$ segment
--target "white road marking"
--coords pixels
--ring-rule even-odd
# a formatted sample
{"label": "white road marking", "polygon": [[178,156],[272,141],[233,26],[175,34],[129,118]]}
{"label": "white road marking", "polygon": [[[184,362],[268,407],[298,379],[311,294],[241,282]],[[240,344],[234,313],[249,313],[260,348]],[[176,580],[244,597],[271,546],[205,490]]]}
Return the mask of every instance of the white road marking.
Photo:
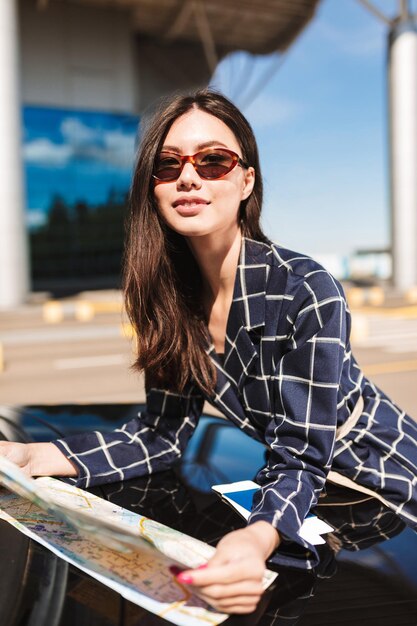
{"label": "white road marking", "polygon": [[398,319],[369,316],[369,334],[354,343],[354,347],[367,348],[379,348],[388,353],[412,353],[417,352],[417,319]]}
{"label": "white road marking", "polygon": [[38,329],[28,330],[17,330],[0,333],[0,341],[5,345],[19,345],[38,344],[62,342],[73,342],[79,340],[93,340],[109,338],[115,338],[120,339],[121,335],[120,328],[120,324],[115,325],[84,326],[78,325],[74,327],[57,326],[55,327],[43,327]]}
{"label": "white road marking", "polygon": [[53,364],[54,368],[60,370],[107,366],[118,365],[124,365],[127,363],[127,359],[126,355],[120,354],[114,354],[112,355],[104,355],[83,357],[69,358],[55,360]]}

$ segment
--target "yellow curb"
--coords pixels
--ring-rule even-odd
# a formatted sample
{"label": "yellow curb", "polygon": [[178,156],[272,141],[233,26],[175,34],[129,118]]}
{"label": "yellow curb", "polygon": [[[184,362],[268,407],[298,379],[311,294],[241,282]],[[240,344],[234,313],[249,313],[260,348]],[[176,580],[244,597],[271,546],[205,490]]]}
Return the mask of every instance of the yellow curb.
{"label": "yellow curb", "polygon": [[355,308],[363,306],[365,303],[365,294],[363,288],[349,288],[351,289],[346,289],[345,294],[350,308]]}
{"label": "yellow curb", "polygon": [[361,312],[352,315],[352,319],[351,332],[350,337],[352,344],[362,341],[368,337],[369,333],[369,318]]}
{"label": "yellow curb", "polygon": [[383,374],[394,373],[417,370],[417,359],[413,360],[397,361],[383,363],[372,364],[365,366],[362,368],[365,374],[370,376],[378,374]]}
{"label": "yellow curb", "polygon": [[384,289],[378,286],[368,287],[364,288],[360,287],[352,287],[345,290],[347,300],[350,307],[355,308],[361,307],[365,305],[370,305],[379,307],[383,305],[385,301],[385,294]]}
{"label": "yellow curb", "polygon": [[417,318],[417,304],[412,306],[406,306],[391,308],[381,308],[363,307],[356,309],[352,309],[352,315],[355,316],[358,312],[362,314],[368,315],[372,315],[376,317],[399,318]]}
{"label": "yellow curb", "polygon": [[75,317],[79,321],[84,322],[91,321],[96,314],[113,313],[123,313],[123,303],[111,301],[107,302],[93,301],[84,300],[60,301],[51,300],[43,304],[42,311],[43,318],[46,323],[55,324],[63,321],[66,317],[71,318]]}
{"label": "yellow curb", "polygon": [[121,302],[107,301],[109,302],[92,301],[88,301],[89,305],[93,308],[95,313],[117,313],[122,312],[123,308],[123,303]]}
{"label": "yellow curb", "polygon": [[85,322],[91,321],[95,317],[95,312],[94,308],[90,302],[82,301],[75,304],[75,317],[78,321]]}
{"label": "yellow curb", "polygon": [[384,290],[380,287],[373,287],[369,289],[368,293],[368,297],[367,299],[369,304],[373,306],[381,306],[384,304],[385,300],[385,295]]}
{"label": "yellow curb", "polygon": [[43,304],[42,311],[43,318],[45,322],[51,324],[55,324],[61,322],[64,318],[64,312],[63,307],[61,303],[57,301],[49,301]]}
{"label": "yellow curb", "polygon": [[123,322],[120,327],[121,336],[128,339],[132,339],[135,335],[135,333],[132,325],[128,322]]}
{"label": "yellow curb", "polygon": [[75,316],[77,320],[84,322],[92,320],[96,314],[117,313],[121,313],[123,309],[123,304],[120,302],[109,302],[79,301],[75,303]]}
{"label": "yellow curb", "polygon": [[406,301],[411,304],[416,304],[417,302],[417,286],[415,286],[411,288],[406,292],[405,297]]}

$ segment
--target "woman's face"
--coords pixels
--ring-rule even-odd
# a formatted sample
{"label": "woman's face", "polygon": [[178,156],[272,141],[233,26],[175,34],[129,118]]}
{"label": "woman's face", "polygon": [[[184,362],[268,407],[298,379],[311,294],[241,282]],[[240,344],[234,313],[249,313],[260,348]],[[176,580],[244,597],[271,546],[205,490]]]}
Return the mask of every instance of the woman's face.
{"label": "woman's face", "polygon": [[[237,231],[240,202],[248,197],[253,189],[255,172],[252,167],[245,169],[238,165],[222,178],[215,180],[206,180],[201,178],[190,162],[186,162],[177,180],[170,182],[155,181],[154,193],[161,214],[166,223],[175,231],[185,236],[195,237],[213,234],[232,234]],[[162,150],[184,155],[192,155],[207,147],[228,148],[243,157],[241,149],[235,135],[227,125],[218,118],[199,109],[193,109],[177,119],[172,125],[165,140]]]}

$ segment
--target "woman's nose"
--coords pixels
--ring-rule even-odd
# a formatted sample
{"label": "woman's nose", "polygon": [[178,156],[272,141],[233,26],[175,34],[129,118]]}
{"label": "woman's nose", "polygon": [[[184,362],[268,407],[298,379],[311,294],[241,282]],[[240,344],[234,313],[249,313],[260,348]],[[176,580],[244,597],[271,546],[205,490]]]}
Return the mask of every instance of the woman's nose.
{"label": "woman's nose", "polygon": [[185,163],[179,176],[177,180],[177,187],[187,187],[201,188],[201,179],[194,167],[190,162]]}

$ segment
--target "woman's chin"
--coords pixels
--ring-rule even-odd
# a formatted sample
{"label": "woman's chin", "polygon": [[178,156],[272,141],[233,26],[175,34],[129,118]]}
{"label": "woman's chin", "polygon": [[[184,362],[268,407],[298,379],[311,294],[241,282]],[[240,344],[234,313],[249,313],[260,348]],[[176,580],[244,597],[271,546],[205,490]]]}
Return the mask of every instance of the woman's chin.
{"label": "woman's chin", "polygon": [[213,227],[212,227],[188,223],[178,225],[180,224],[171,225],[172,229],[179,234],[185,237],[199,237],[209,235],[217,230]]}

